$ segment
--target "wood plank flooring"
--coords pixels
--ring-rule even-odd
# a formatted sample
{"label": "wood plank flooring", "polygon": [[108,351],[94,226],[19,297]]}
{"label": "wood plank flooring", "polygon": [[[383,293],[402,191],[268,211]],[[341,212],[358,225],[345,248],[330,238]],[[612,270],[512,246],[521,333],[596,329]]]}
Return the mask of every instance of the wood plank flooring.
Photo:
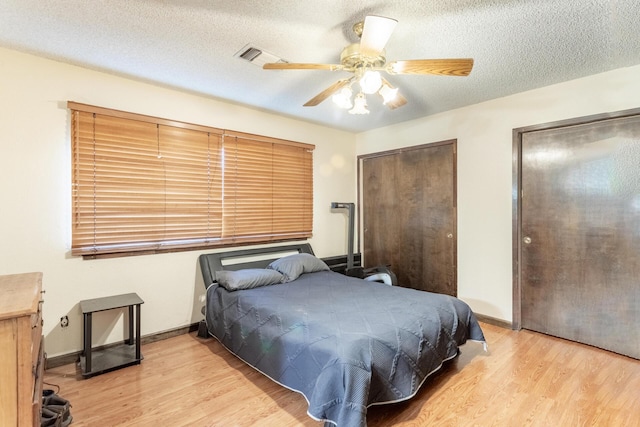
{"label": "wood plank flooring", "polygon": [[[528,331],[517,332],[483,323],[483,329],[489,345],[489,352],[484,352],[481,344],[470,342],[461,348],[462,354],[427,381],[415,398],[403,403],[370,407],[368,417],[368,427],[411,426],[600,426],[629,427],[640,426],[640,361],[587,346]],[[83,380],[74,364],[47,370],[44,382],[60,386],[60,394],[72,403],[73,426],[191,426],[222,427],[272,426],[283,427],[319,427],[323,425],[306,415],[307,403],[303,396],[276,384],[231,355],[214,339],[201,339],[192,334],[186,334],[142,346],[144,359],[141,364]]]}

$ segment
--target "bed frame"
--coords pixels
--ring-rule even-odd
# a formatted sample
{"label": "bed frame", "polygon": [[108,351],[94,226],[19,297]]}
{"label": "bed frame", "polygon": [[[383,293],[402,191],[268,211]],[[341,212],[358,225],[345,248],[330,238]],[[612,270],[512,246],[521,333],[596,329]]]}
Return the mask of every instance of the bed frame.
{"label": "bed frame", "polygon": [[[300,244],[239,250],[206,254],[199,255],[199,261],[205,288],[216,281],[215,272],[225,270],[237,270],[249,268],[266,268],[272,261],[293,253],[306,253],[315,255],[309,243],[298,243]],[[358,277],[367,280],[377,280],[390,284],[397,285],[397,278],[388,265],[364,269],[360,268],[361,264],[361,254],[357,252],[354,256],[354,266],[360,269],[362,274]],[[331,270],[343,274],[347,274],[347,258],[345,255],[322,258]],[[388,280],[379,280],[380,274],[388,276]]]}
{"label": "bed frame", "polygon": [[216,281],[215,272],[223,270],[237,270],[249,268],[266,268],[273,261],[291,253],[306,253],[315,255],[309,243],[302,243],[300,244],[250,249],[239,250],[227,252],[221,252],[199,255],[199,262],[202,273],[205,288]]}

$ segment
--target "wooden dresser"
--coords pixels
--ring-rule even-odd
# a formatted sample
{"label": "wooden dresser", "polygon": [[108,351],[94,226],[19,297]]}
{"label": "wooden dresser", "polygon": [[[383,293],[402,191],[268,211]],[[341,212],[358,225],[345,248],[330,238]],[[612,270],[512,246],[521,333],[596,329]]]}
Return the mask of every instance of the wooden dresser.
{"label": "wooden dresser", "polygon": [[42,401],[42,383],[44,364],[41,309],[42,305],[42,272],[0,276],[0,426],[5,427],[39,426]]}

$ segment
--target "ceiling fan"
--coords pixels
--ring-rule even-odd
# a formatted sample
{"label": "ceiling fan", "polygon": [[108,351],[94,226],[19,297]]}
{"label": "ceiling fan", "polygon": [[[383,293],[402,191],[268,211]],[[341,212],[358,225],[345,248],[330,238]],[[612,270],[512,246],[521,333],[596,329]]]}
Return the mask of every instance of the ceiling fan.
{"label": "ceiling fan", "polygon": [[[406,74],[431,74],[449,76],[468,76],[473,66],[473,58],[451,59],[428,59],[398,60],[387,63],[385,47],[397,23],[396,19],[372,15],[353,25],[353,30],[360,39],[359,43],[350,44],[342,50],[339,64],[288,63],[282,62],[264,64],[263,68],[269,70],[315,70],[346,71],[354,74],[351,77],[339,80],[305,103],[304,106],[317,106],[331,95],[334,102],[344,109],[354,108],[348,112],[354,114],[367,114],[365,94],[378,93],[389,108],[394,109],[406,104],[407,100],[384,78],[380,75],[381,71],[391,75]],[[352,86],[357,81],[360,85],[360,91],[351,104]]]}

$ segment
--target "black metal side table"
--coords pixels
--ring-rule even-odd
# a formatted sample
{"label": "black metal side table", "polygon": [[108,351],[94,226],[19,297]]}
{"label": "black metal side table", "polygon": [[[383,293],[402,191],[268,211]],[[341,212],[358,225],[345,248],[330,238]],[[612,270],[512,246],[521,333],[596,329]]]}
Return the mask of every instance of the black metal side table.
{"label": "black metal side table", "polygon": [[[86,378],[139,363],[143,359],[140,347],[140,313],[141,305],[145,302],[135,293],[119,295],[80,301],[80,307],[84,317],[83,352],[80,361],[82,375]],[[92,349],[92,313],[115,309],[128,307],[128,323],[129,337],[121,344],[97,350]],[[134,317],[134,306],[135,308],[135,320]],[[134,334],[134,323],[135,325],[135,337]]]}

